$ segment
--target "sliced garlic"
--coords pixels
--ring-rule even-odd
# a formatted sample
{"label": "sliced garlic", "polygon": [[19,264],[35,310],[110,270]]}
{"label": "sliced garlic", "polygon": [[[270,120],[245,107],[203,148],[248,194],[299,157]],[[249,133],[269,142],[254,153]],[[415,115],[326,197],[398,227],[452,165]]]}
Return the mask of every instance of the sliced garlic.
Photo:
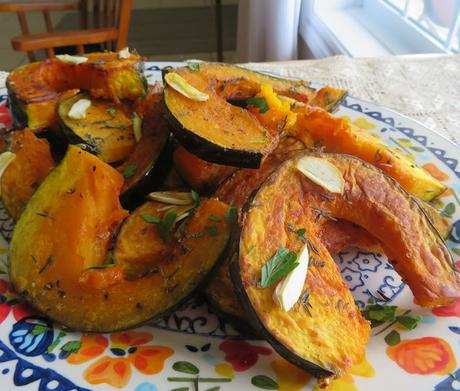
{"label": "sliced garlic", "polygon": [[86,117],[86,113],[87,109],[91,106],[91,101],[87,99],[81,99],[74,103],[68,113],[68,117],[74,119],[83,119]]}
{"label": "sliced garlic", "polygon": [[121,59],[126,59],[130,57],[130,54],[129,49],[130,48],[126,47],[122,49],[118,52],[118,58]]}
{"label": "sliced garlic", "polygon": [[297,169],[313,182],[333,193],[338,193],[342,194],[344,190],[344,184],[345,182],[341,172],[337,167],[325,159],[311,156],[307,156],[300,159],[297,163]]}
{"label": "sliced garlic", "polygon": [[138,114],[135,111],[133,114],[133,126],[134,134],[136,142],[139,142],[141,138],[142,134],[142,121]]}
{"label": "sliced garlic", "polygon": [[148,198],[152,200],[171,205],[185,205],[194,204],[192,196],[190,192],[183,192],[167,191],[162,192],[153,192],[148,195]]}
{"label": "sliced garlic", "polygon": [[165,79],[166,83],[172,88],[181,94],[192,100],[199,101],[205,101],[209,99],[208,95],[198,90],[194,87],[190,85],[187,81],[178,74],[173,72],[169,72],[171,73],[166,74]]}
{"label": "sliced garlic", "polygon": [[305,281],[307,276],[309,260],[309,253],[307,245],[305,245],[302,250],[298,259],[299,265],[294,269],[282,280],[278,284],[273,294],[273,299],[283,311],[289,311],[296,303],[301,296]]}
{"label": "sliced garlic", "polygon": [[60,61],[66,63],[75,64],[79,64],[84,63],[88,61],[88,58],[83,56],[74,56],[66,54],[62,54],[64,55],[56,55],[56,58]]}

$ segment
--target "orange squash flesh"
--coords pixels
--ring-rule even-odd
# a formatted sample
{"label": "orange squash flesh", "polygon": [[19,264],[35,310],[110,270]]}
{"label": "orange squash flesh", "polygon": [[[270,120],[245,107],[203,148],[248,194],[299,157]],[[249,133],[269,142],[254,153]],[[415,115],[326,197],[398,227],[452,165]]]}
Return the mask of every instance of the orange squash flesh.
{"label": "orange squash flesh", "polygon": [[[161,314],[189,294],[216,263],[228,240],[230,229],[224,217],[227,206],[216,200],[204,201],[187,224],[182,242],[178,244],[164,244],[169,256],[155,260],[160,271],[147,273],[142,277],[131,279],[126,266],[129,262],[136,264],[137,260],[125,258],[124,262],[97,269],[91,267],[106,264],[113,235],[128,213],[121,208],[118,197],[124,180],[117,171],[94,156],[73,146],[69,146],[68,152],[62,162],[48,176],[32,197],[15,228],[10,246],[9,260],[11,281],[17,290],[35,307],[51,318],[72,328],[88,331],[111,331],[130,327]],[[209,225],[208,214],[213,214],[221,218],[221,223],[215,235],[208,234],[204,227]],[[186,236],[199,231],[204,233],[200,238]]]}
{"label": "orange squash flesh", "polygon": [[122,99],[134,100],[145,93],[144,81],[138,68],[141,57],[132,53],[128,59],[119,59],[117,53],[106,52],[86,54],[88,61],[81,64],[71,64],[55,59],[25,65],[16,69],[10,73],[6,81],[15,127],[28,127],[33,131],[38,131],[44,128],[52,126],[56,120],[56,104],[66,91],[74,89],[80,89],[88,91],[92,97],[110,99],[118,103]]}
{"label": "orange squash flesh", "polygon": [[[317,192],[328,193],[317,186],[310,191],[308,180],[304,180],[294,166],[296,157],[283,165],[268,178],[247,206],[248,211],[244,214],[239,246],[239,261],[232,264],[233,270],[232,277],[244,305],[245,310],[250,312],[251,323],[255,329],[260,331],[284,358],[320,377],[342,374],[363,357],[370,331],[370,325],[362,316],[334,261],[324,246],[316,237],[319,226],[313,207],[321,207],[323,202]],[[310,256],[323,261],[322,267],[317,263],[310,264],[303,292],[309,292],[308,302],[312,308],[306,308],[300,299],[289,312],[282,311],[272,298],[276,284],[266,289],[260,288],[259,283],[262,268],[280,246],[299,253],[305,243],[297,237],[296,229],[306,228],[306,236],[311,244]]]}
{"label": "orange squash flesh", "polygon": [[[59,118],[58,122],[61,129],[71,143],[82,143],[87,145],[104,161],[108,163],[115,163],[125,160],[132,152],[136,145],[136,141],[133,128],[133,111],[129,104],[117,105],[112,101],[97,99],[92,99],[88,94],[79,94],[61,102],[58,107]],[[70,118],[68,115],[73,105],[81,99],[86,99],[91,101],[91,106],[87,109],[85,118],[81,119]]]}
{"label": "orange squash flesh", "polygon": [[[363,320],[330,255],[321,240],[320,231],[322,222],[329,220],[323,216],[329,216],[350,221],[370,230],[380,242],[395,269],[408,284],[419,304],[430,307],[448,304],[460,296],[460,274],[454,268],[452,259],[442,240],[416,202],[399,187],[396,182],[365,162],[347,155],[315,154],[314,156],[327,160],[339,169],[345,181],[344,194],[332,194],[312,182],[297,170],[296,165],[301,156],[287,162],[264,183],[248,206],[248,211],[244,216],[239,248],[239,262],[235,262],[234,282],[246,301],[246,310],[251,309],[255,315],[252,319],[256,326],[265,330],[268,338],[285,358],[308,369],[311,362],[324,369],[335,374],[341,374],[363,355],[369,331],[367,323]],[[304,289],[309,289],[312,318],[308,317],[303,306],[299,303],[288,312],[281,311],[272,298],[274,287],[263,289],[259,287],[261,268],[281,245],[298,253],[303,244],[291,227],[305,228],[311,255],[325,263],[323,268],[314,263],[310,265]]]}
{"label": "orange squash flesh", "polygon": [[191,100],[167,85],[164,91],[164,97],[171,128],[184,146],[198,156],[212,162],[242,166],[258,167],[263,156],[273,150],[277,143],[277,137],[267,134],[266,130],[252,114],[240,107],[233,106],[220,96],[206,75],[201,72],[188,72],[182,68],[175,71],[191,85],[201,92],[208,94],[209,98],[204,102]]}
{"label": "orange squash flesh", "polygon": [[426,171],[418,167],[405,157],[391,149],[385,144],[368,133],[352,125],[348,121],[335,117],[323,110],[316,108],[306,108],[298,111],[296,129],[292,130],[292,135],[301,139],[306,138],[309,142],[312,138],[316,146],[324,146],[326,152],[344,153],[356,156],[376,166],[398,181],[406,191],[422,200],[428,201],[445,191],[445,186]]}
{"label": "orange squash flesh", "polygon": [[35,191],[54,166],[54,162],[50,150],[48,142],[44,139],[39,139],[28,129],[13,132],[12,137],[11,151],[15,153],[15,158],[5,170],[0,180],[1,194],[2,201],[9,214],[14,220],[18,219],[30,198]]}
{"label": "orange squash flesh", "polygon": [[201,193],[208,193],[212,191],[226,178],[238,169],[237,167],[228,166],[209,162],[201,159],[184,148],[184,147],[180,146],[174,151],[173,158],[174,166],[183,180],[195,190]]}

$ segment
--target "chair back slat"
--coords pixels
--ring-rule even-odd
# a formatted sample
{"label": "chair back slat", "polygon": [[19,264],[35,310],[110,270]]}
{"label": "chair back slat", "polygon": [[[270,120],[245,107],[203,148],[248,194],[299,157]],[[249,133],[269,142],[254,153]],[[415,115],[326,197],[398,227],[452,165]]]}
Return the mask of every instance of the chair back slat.
{"label": "chair back slat", "polygon": [[50,16],[49,11],[45,10],[46,11],[42,11],[42,12],[44,19],[47,32],[53,32],[53,28]]}
{"label": "chair back slat", "polygon": [[[72,45],[76,47],[78,54],[84,54],[84,45],[97,43],[102,44],[105,49],[120,50],[126,48],[131,14],[132,0],[75,0],[71,2],[64,3],[56,1],[45,1],[41,3],[37,1],[20,3],[16,2],[0,3],[0,12],[16,12],[21,29],[22,35],[12,39],[12,45],[15,50],[26,52],[30,61],[36,61],[34,50],[45,50],[47,57],[52,59],[55,55],[55,47]],[[55,32],[53,28],[50,11],[61,11],[63,10],[78,10],[80,15],[79,23],[81,30],[73,31]],[[44,19],[47,33],[31,34],[28,27],[25,12],[40,11]],[[89,26],[88,8],[93,10],[92,26]]]}
{"label": "chair back slat", "polygon": [[80,14],[80,27],[82,30],[88,28],[88,8],[87,0],[79,0],[78,6]]}

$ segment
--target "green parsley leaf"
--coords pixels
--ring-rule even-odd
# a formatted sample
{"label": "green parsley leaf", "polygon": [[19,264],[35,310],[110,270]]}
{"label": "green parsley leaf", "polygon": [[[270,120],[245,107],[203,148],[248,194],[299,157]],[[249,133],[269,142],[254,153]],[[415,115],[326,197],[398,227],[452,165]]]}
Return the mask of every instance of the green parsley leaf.
{"label": "green parsley leaf", "polygon": [[231,225],[236,223],[238,218],[238,209],[235,207],[230,207],[226,210],[225,214],[225,218],[227,222],[227,223]]}
{"label": "green parsley leaf", "polygon": [[306,232],[306,229],[304,228],[298,228],[296,232],[297,236],[297,240],[301,240],[304,239],[304,236]]}
{"label": "green parsley leaf", "polygon": [[394,346],[400,343],[400,339],[401,340],[399,332],[395,330],[392,330],[391,332],[387,334],[384,338],[385,342],[390,346]]}
{"label": "green parsley leaf", "polygon": [[135,173],[137,169],[137,166],[134,164],[129,164],[123,172],[122,174],[125,179],[127,179],[133,176]]}
{"label": "green parsley leaf", "polygon": [[221,222],[221,221],[220,217],[213,215],[209,215],[208,218],[209,221],[217,222]]}
{"label": "green parsley leaf", "polygon": [[246,104],[254,107],[259,108],[259,112],[262,113],[264,113],[269,110],[269,107],[264,97],[254,97],[246,100]]}
{"label": "green parsley leaf", "polygon": [[261,273],[261,287],[265,288],[269,287],[287,275],[291,271],[296,268],[299,264],[297,261],[297,254],[293,251],[288,251],[285,247],[280,247],[272,257],[267,262],[262,268]]}
{"label": "green parsley leaf", "polygon": [[35,324],[37,325],[34,325],[31,331],[31,334],[35,336],[42,334],[50,330],[51,329],[47,326],[39,324]]}
{"label": "green parsley leaf", "polygon": [[205,226],[204,228],[207,233],[211,236],[216,236],[218,232],[218,230],[216,226]]}
{"label": "green parsley leaf", "polygon": [[192,238],[199,238],[203,237],[203,234],[200,232],[196,232],[198,233],[189,234],[188,236]]}
{"label": "green parsley leaf", "polygon": [[81,341],[74,340],[76,341],[69,341],[64,344],[61,348],[62,351],[72,353],[77,353],[80,349],[82,344]]}
{"label": "green parsley leaf", "polygon": [[110,107],[112,108],[109,108],[106,110],[107,112],[112,118],[116,116],[115,115],[117,111],[114,107]]}
{"label": "green parsley leaf", "polygon": [[396,312],[397,306],[385,306],[378,304],[371,304],[366,306],[366,308],[362,311],[362,315],[368,320],[371,321],[371,327],[375,327],[384,323],[394,321],[396,317]]}
{"label": "green parsley leaf", "polygon": [[166,242],[168,238],[168,236],[173,227],[177,217],[177,214],[173,212],[168,212],[163,218],[159,224],[158,225],[160,233],[160,236],[163,241]]}
{"label": "green parsley leaf", "polygon": [[187,67],[191,70],[194,71],[200,71],[200,65],[197,63],[188,63]]}
{"label": "green parsley leaf", "polygon": [[397,322],[406,328],[406,329],[411,330],[416,328],[418,324],[422,319],[419,315],[402,315],[396,317]]}
{"label": "green parsley leaf", "polygon": [[161,219],[157,217],[147,213],[141,213],[141,217],[148,223],[153,224],[157,224],[161,222]]}
{"label": "green parsley leaf", "polygon": [[192,190],[191,191],[192,200],[193,200],[195,204],[195,208],[200,206],[200,197],[198,193],[196,191]]}

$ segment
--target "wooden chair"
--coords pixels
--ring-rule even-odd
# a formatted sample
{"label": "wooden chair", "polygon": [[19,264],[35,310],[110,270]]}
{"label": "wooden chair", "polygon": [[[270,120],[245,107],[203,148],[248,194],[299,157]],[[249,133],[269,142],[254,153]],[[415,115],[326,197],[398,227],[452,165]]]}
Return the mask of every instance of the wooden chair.
{"label": "wooden chair", "polygon": [[[71,2],[47,1],[23,2],[14,2],[0,3],[0,12],[13,12],[17,13],[22,35],[15,37],[11,39],[12,47],[17,51],[27,52],[28,57],[31,62],[36,61],[35,50],[46,50],[47,57],[51,58],[55,56],[54,48],[76,46],[78,54],[83,54],[85,50],[84,46],[91,44],[104,44],[106,48],[114,49],[118,51],[126,46],[128,35],[131,13],[132,0],[93,0],[93,14],[94,28],[88,28],[88,0],[80,0]],[[80,30],[57,32],[53,30],[50,15],[50,11],[67,11],[75,10],[80,12]],[[42,12],[47,32],[43,33],[30,33],[25,14],[28,12]]]}

